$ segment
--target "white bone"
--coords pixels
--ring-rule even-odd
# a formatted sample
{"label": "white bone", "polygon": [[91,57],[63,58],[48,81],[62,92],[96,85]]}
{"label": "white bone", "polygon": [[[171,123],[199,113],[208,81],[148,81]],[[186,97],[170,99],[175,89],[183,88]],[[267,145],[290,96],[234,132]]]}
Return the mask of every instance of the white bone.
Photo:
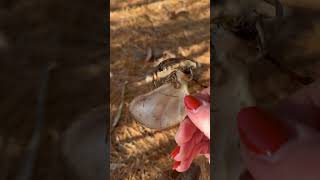
{"label": "white bone", "polygon": [[150,128],[161,129],[169,128],[178,124],[185,118],[186,114],[183,100],[185,96],[189,94],[187,84],[184,79],[185,78],[182,72],[177,71],[177,79],[181,84],[179,88],[174,87],[174,84],[171,83],[165,84],[154,90],[150,92],[143,95],[138,96],[130,103],[129,110],[130,112],[137,121]]}

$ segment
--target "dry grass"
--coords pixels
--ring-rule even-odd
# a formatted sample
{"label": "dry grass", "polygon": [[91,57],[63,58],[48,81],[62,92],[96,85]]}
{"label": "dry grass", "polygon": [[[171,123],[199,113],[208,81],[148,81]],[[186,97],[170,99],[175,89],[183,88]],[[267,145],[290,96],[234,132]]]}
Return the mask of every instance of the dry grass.
{"label": "dry grass", "polygon": [[[151,47],[154,53],[160,53],[165,50],[169,50],[174,53],[190,57],[201,63],[210,65],[210,27],[209,22],[210,13],[209,0],[166,1],[111,1],[110,23],[111,35],[110,45],[111,51],[111,71],[114,75],[111,79],[110,106],[111,113],[110,117],[113,118],[120,103],[120,93],[122,86],[125,81],[129,82],[128,88],[125,98],[126,105],[122,117],[117,126],[111,135],[111,162],[115,169],[111,171],[112,179],[157,179],[161,178],[168,179],[174,179],[178,174],[171,171],[172,160],[169,158],[169,154],[175,146],[174,137],[177,128],[160,131],[152,130],[144,127],[137,123],[130,115],[128,111],[128,105],[135,96],[145,93],[151,89],[150,85],[137,86],[129,85],[144,77],[144,73],[148,71],[148,66],[143,63],[146,56],[147,48]],[[210,71],[208,67],[200,73],[200,78],[202,81],[207,82],[210,77]],[[192,89],[196,90],[197,86],[192,86]]]}

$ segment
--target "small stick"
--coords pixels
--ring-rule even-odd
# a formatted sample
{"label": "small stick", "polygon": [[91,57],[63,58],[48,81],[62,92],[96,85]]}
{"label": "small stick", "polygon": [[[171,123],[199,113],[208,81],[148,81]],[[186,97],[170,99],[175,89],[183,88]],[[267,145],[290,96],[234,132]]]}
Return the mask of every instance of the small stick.
{"label": "small stick", "polygon": [[34,165],[38,152],[43,128],[45,123],[44,119],[45,99],[47,95],[48,82],[49,76],[49,72],[57,65],[54,63],[52,64],[47,64],[44,68],[43,72],[42,73],[42,79],[38,98],[36,116],[37,114],[37,119],[35,123],[35,126],[33,134],[31,140],[30,140],[28,145],[21,165],[17,173],[16,180],[27,180],[31,178],[33,173]]}
{"label": "small stick", "polygon": [[112,132],[112,131],[116,126],[117,125],[119,120],[120,120],[121,114],[124,104],[124,98],[126,86],[128,82],[126,81],[124,85],[123,86],[121,94],[121,103],[120,103],[118,111],[113,121],[111,132]]}
{"label": "small stick", "polygon": [[148,46],[147,52],[146,59],[145,57],[145,62],[150,62],[153,56],[153,53],[151,48],[149,47]]}

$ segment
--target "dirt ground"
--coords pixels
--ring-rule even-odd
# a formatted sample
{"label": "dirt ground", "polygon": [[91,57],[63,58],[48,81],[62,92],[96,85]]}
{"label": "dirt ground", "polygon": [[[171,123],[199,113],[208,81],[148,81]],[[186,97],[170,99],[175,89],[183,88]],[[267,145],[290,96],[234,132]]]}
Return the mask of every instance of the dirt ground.
{"label": "dirt ground", "polygon": [[64,165],[63,159],[60,154],[60,142],[62,133],[75,119],[79,115],[91,110],[93,108],[105,104],[106,74],[106,66],[103,25],[103,3],[99,1],[81,1],[48,0],[42,1],[38,0],[24,1],[0,1],[0,52],[1,56],[0,69],[1,98],[0,109],[1,122],[0,135],[0,179],[13,179],[16,175],[16,169],[21,163],[20,159],[32,134],[36,117],[36,102],[39,91],[39,84],[42,78],[41,72],[43,63],[55,61],[58,66],[50,73],[49,86],[46,107],[46,121],[39,154],[38,154],[32,179],[72,179]]}
{"label": "dirt ground", "polygon": [[[125,1],[111,1],[110,24],[110,37],[111,59],[110,70],[112,74],[111,80],[110,105],[110,113],[111,125],[121,101],[121,91],[126,80],[128,83],[124,99],[125,105],[122,115],[117,125],[112,132],[111,137],[111,179],[174,179],[178,178],[178,173],[172,172],[171,167],[173,162],[169,156],[170,152],[174,149],[175,145],[174,137],[177,127],[166,130],[160,131],[149,129],[136,122],[132,117],[128,111],[128,105],[135,96],[149,92],[152,88],[150,84],[138,86],[130,84],[141,80],[150,68],[144,61],[146,57],[148,48],[152,48],[154,54],[160,55],[163,51],[168,50],[178,55],[189,57],[207,66],[207,68],[202,70],[199,74],[199,80],[207,85],[210,78],[210,71],[209,67],[210,61],[210,2],[206,0],[170,1],[169,0],[161,1],[154,0],[150,1],[137,0]],[[194,92],[200,88],[193,84],[190,89]],[[208,174],[204,174],[202,178],[204,179],[208,178]]]}

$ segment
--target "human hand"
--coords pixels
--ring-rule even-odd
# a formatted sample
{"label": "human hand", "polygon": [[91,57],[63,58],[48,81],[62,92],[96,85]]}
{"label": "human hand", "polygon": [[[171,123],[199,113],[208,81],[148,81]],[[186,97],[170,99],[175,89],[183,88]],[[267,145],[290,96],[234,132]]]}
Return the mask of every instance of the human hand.
{"label": "human hand", "polygon": [[206,155],[210,163],[210,86],[195,96],[185,96],[184,100],[187,113],[187,117],[181,122],[177,133],[175,139],[178,145],[171,154],[171,157],[176,161],[173,165],[173,169],[179,172],[183,172],[187,170],[190,166],[194,158],[200,154]]}
{"label": "human hand", "polygon": [[239,179],[244,180],[312,180],[320,179],[320,173],[319,169],[320,165],[320,82],[317,82],[302,90],[282,102],[268,113],[265,111],[255,107],[250,107],[242,109],[238,115],[238,126],[241,142],[242,159],[249,170]]}

